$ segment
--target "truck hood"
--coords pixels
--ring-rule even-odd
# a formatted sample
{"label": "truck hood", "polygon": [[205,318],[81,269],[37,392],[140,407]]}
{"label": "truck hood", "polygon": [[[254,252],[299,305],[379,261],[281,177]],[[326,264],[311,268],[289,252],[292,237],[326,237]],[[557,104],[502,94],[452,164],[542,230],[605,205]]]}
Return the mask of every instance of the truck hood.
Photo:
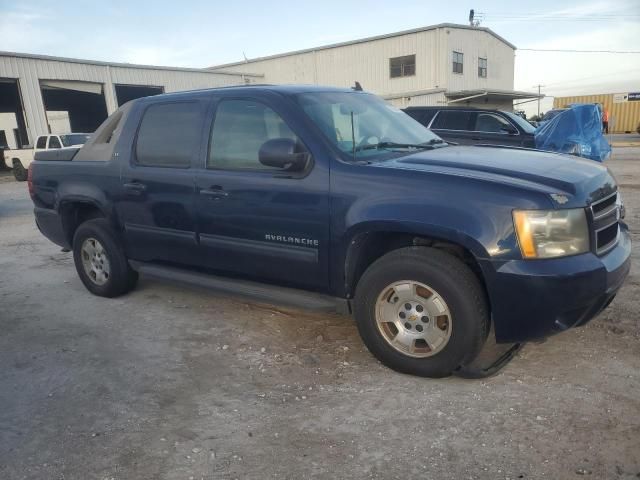
{"label": "truck hood", "polygon": [[518,148],[480,146],[451,146],[427,150],[392,160],[373,164],[380,167],[414,170],[469,177],[492,182],[512,185],[551,194],[566,195],[566,201],[560,203],[567,207],[576,202],[582,206],[593,202],[615,191],[616,183],[607,168],[597,162],[566,155]]}

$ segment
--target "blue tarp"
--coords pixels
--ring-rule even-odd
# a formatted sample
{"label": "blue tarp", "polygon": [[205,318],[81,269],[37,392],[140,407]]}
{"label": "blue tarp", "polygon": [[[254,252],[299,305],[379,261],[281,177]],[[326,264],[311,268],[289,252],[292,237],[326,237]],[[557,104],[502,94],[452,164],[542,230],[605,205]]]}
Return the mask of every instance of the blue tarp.
{"label": "blue tarp", "polygon": [[611,152],[611,148],[602,132],[602,121],[600,109],[594,104],[584,104],[580,105],[573,105],[565,111],[559,114],[535,131],[535,144],[537,149],[572,154],[602,162],[608,158]]}

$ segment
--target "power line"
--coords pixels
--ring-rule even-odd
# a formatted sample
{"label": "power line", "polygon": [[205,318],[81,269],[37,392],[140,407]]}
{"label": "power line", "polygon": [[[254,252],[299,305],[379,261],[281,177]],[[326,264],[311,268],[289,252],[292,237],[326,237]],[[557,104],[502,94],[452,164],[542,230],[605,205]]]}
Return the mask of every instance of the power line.
{"label": "power line", "polygon": [[588,50],[566,49],[545,49],[523,48],[518,48],[517,50],[525,51],[546,52],[576,53],[597,53],[620,54],[640,54],[640,51],[630,51],[608,50]]}
{"label": "power line", "polygon": [[481,21],[482,25],[490,24],[511,23],[543,24],[562,23],[569,23],[573,24],[586,23],[595,23],[599,24],[609,22],[621,24],[626,23],[636,24],[640,21],[640,17],[636,19],[628,19],[628,21],[620,19],[586,19],[564,18],[538,17],[540,18],[504,19],[488,19],[478,18],[477,20]]}
{"label": "power line", "polygon": [[499,23],[522,22],[555,22],[594,22],[623,21],[625,20],[635,22],[640,20],[640,14],[632,13],[611,13],[589,14],[579,14],[562,13],[552,14],[548,13],[510,14],[488,14],[481,12],[476,12],[475,17],[482,22],[487,21]]}
{"label": "power line", "polygon": [[558,85],[574,83],[578,82],[606,77],[626,74],[640,72],[640,69],[633,69],[635,70],[630,70],[615,72],[599,75],[587,77],[583,77],[578,79],[565,80],[557,82],[547,83],[546,86],[547,87]]}
{"label": "power line", "polygon": [[631,10],[620,10],[616,11],[612,11],[599,13],[595,12],[594,13],[568,12],[547,12],[543,13],[539,12],[522,12],[512,13],[508,12],[504,13],[478,12],[474,12],[478,15],[485,15],[501,17],[526,16],[555,16],[578,17],[623,16],[640,16],[640,13],[629,13]]}
{"label": "power line", "polygon": [[537,107],[538,111],[538,117],[540,114],[540,108],[541,92],[541,88],[545,86],[545,85],[538,84],[533,87],[537,87],[538,91]]}
{"label": "power line", "polygon": [[555,14],[551,13],[539,13],[517,14],[488,14],[481,12],[476,12],[476,16],[483,19],[491,18],[508,19],[530,19],[534,18],[539,19],[560,19],[591,20],[614,19],[627,19],[636,17],[640,17],[640,14],[629,13],[609,14],[568,14],[559,13]]}

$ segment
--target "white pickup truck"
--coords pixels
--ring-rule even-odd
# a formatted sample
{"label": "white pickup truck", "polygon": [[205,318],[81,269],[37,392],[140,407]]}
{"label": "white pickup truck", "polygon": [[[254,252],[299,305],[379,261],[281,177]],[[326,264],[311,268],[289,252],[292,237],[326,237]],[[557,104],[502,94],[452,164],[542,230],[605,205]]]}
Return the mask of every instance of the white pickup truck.
{"label": "white pickup truck", "polygon": [[84,133],[70,133],[68,134],[55,134],[39,136],[34,147],[32,148],[8,150],[4,150],[4,160],[7,166],[13,170],[14,177],[19,181],[27,181],[27,170],[29,165],[33,160],[36,152],[46,150],[82,146],[90,138],[90,134]]}

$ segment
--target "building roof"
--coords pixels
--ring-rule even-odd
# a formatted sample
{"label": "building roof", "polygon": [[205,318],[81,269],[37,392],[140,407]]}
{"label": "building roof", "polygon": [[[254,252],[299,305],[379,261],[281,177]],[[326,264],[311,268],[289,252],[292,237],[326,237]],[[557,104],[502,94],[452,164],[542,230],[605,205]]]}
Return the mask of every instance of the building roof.
{"label": "building roof", "polygon": [[330,49],[385,39],[428,31],[443,28],[470,30],[485,32],[491,35],[511,48],[515,50],[517,47],[490,29],[485,27],[474,27],[467,25],[448,23],[439,24],[374,36],[354,40],[311,48],[293,51],[250,59],[242,61],[212,66],[208,69],[213,70],[266,60],[307,53],[315,51]]}
{"label": "building roof", "polygon": [[31,59],[47,61],[63,62],[90,65],[129,68],[138,69],[159,70],[168,71],[189,72],[211,74],[241,75],[261,77],[265,75],[257,74],[253,74],[241,72],[219,72],[204,68],[191,68],[163,66],[145,65],[126,63],[110,62],[62,57],[45,55],[0,51],[0,57],[7,57]]}
{"label": "building roof", "polygon": [[487,89],[475,89],[473,90],[447,91],[445,95],[451,104],[452,103],[474,98],[487,97],[493,100],[506,100],[529,99],[536,99],[545,97],[545,95],[532,92],[509,90]]}

